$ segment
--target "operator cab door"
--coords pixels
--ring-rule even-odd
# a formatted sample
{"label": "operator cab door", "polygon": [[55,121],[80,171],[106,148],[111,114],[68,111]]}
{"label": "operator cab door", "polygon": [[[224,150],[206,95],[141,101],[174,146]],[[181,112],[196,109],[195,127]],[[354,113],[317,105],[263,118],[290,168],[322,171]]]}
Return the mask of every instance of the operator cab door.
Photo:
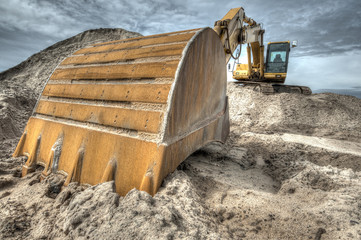
{"label": "operator cab door", "polygon": [[288,42],[281,42],[279,43],[270,43],[268,44],[266,61],[265,68],[265,72],[268,73],[287,73],[287,69],[289,56],[290,48],[290,43]]}

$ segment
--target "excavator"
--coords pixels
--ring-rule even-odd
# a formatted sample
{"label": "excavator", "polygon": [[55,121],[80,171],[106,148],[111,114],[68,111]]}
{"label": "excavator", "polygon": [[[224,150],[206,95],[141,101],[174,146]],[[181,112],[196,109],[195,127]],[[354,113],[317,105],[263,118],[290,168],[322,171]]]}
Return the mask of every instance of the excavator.
{"label": "excavator", "polygon": [[297,45],[296,41],[291,44],[290,41],[272,42],[268,43],[267,50],[266,62],[264,62],[264,53],[263,36],[265,31],[260,24],[253,21],[248,21],[248,25],[244,27],[243,35],[241,44],[247,44],[247,64],[236,64],[236,68],[233,72],[233,79],[235,79],[237,83],[241,83],[246,87],[265,94],[269,94],[285,92],[290,93],[298,93],[306,95],[310,95],[312,92],[310,88],[305,86],[289,85],[284,84],[287,74],[289,55],[291,47],[296,47]]}
{"label": "excavator", "polygon": [[253,44],[259,44],[249,39],[249,27],[243,25],[253,26],[255,21],[245,15],[243,8],[233,8],[222,19],[216,22],[213,29],[208,27],[93,44],[77,51],[63,61],[54,71],[46,83],[15,150],[13,156],[26,156],[27,160],[22,169],[22,177],[32,172],[40,165],[44,167],[41,173],[42,180],[53,173],[64,175],[64,187],[73,182],[92,185],[114,180],[116,193],[123,196],[134,188],[154,195],[158,191],[163,179],[191,154],[208,143],[214,141],[225,142],[230,131],[228,101],[226,93],[227,81],[227,64],[239,44],[249,41]]}

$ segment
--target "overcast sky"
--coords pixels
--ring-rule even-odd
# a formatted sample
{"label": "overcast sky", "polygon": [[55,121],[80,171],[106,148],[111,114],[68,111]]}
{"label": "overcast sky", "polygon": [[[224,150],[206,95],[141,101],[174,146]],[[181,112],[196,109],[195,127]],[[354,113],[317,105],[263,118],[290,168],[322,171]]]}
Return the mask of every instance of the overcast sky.
{"label": "overcast sky", "polygon": [[246,0],[240,1],[154,0],[150,1],[138,0],[56,0],[0,0],[0,72],[18,64],[35,53],[59,41],[89,29],[102,28],[122,28],[145,35],[176,31],[208,26],[213,27],[214,22],[224,16],[230,8],[242,6],[248,16],[263,24],[266,31],[265,36],[265,41],[298,40],[299,46],[291,51],[287,83],[307,85],[313,89],[326,88],[347,88],[361,85],[361,0]]}

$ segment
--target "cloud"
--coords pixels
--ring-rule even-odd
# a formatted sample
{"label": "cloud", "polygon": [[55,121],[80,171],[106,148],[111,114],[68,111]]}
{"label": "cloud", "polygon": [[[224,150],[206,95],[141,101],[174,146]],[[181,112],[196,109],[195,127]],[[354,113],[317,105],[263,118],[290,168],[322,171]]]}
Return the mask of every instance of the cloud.
{"label": "cloud", "polygon": [[[59,41],[77,34],[88,29],[101,28],[122,28],[133,31],[140,32],[145,35],[160,33],[192,28],[197,21],[196,11],[188,10],[184,2],[154,1],[142,1],[138,0],[128,1],[83,0],[73,1],[68,1],[62,0],[56,1],[34,0],[13,0],[0,5],[0,53],[3,57],[0,60],[0,71],[4,70],[15,65],[35,53]],[[201,25],[198,20],[198,25]]]}
{"label": "cloud", "polygon": [[357,0],[350,0],[338,1],[326,0],[322,1],[316,0],[309,0],[304,4],[298,1],[280,0],[276,1],[261,1],[265,4],[260,4],[260,10],[266,31],[266,41],[275,41],[287,39],[299,41],[299,47],[294,54],[297,56],[324,56],[335,55],[349,52],[355,49],[361,49],[361,43],[359,40],[361,37],[361,1]]}
{"label": "cloud", "polygon": [[143,1],[139,0],[125,1],[88,0],[69,1],[61,0],[57,1],[35,0],[14,0],[0,6],[0,26],[9,30],[16,30],[22,32],[37,32],[61,38],[67,37],[88,29],[104,27],[118,27],[146,33],[164,31],[173,31],[183,26],[186,27],[198,22],[200,18],[196,15],[196,11],[187,8],[186,3],[182,1],[177,2],[165,1]]}
{"label": "cloud", "polygon": [[[360,86],[361,81],[361,71],[359,64],[361,61],[361,50],[347,54],[337,56],[335,55],[327,57],[326,62],[324,57],[320,56],[302,57],[291,59],[289,66],[289,70],[287,78],[287,83],[290,84],[303,85],[310,86],[313,90],[325,88],[333,89],[342,88],[340,89],[352,88],[356,86]],[[348,61],[352,59],[355,61]]]}
{"label": "cloud", "polygon": [[[61,0],[56,1],[44,0],[14,0],[0,6],[0,27],[9,31],[16,31],[20,33],[34,32],[60,40],[71,36],[88,29],[104,27],[118,27],[138,32],[145,35],[206,26],[210,26],[227,12],[229,8],[238,7],[240,3],[232,0],[223,5],[218,1],[176,1],[154,0],[149,1],[135,0],[130,1],[82,0],[75,1]],[[326,0],[322,1],[310,0],[305,5],[295,0],[245,0],[243,4],[247,15],[264,24],[266,41],[275,41],[287,39],[299,41],[300,46],[296,54],[300,56],[338,54],[361,47],[360,39],[361,35],[361,2],[357,0],[348,0],[340,1]]]}
{"label": "cloud", "polygon": [[[349,69],[346,74],[348,79],[353,79],[361,74],[360,70],[353,71],[349,67],[351,63],[359,63],[361,52],[350,54],[361,47],[361,0],[345,0],[341,1],[327,0],[309,0],[305,2],[294,0],[237,0],[232,0],[224,2],[217,0],[152,0],[148,1],[140,0],[79,0],[75,1],[65,0],[14,0],[10,1],[0,0],[7,3],[0,4],[0,53],[2,57],[0,61],[0,71],[4,70],[17,64],[31,55],[59,41],[89,29],[100,28],[122,28],[146,35],[183,30],[208,26],[212,27],[215,21],[223,17],[226,12],[231,8],[242,6],[248,16],[263,24],[266,31],[265,41],[298,40],[300,45],[291,52],[291,59],[296,65],[296,71],[313,72],[317,70],[313,66],[317,65],[324,72],[329,72],[338,77],[338,69]],[[290,82],[293,74],[291,61],[290,66]],[[335,64],[338,68],[332,67],[328,62]]]}

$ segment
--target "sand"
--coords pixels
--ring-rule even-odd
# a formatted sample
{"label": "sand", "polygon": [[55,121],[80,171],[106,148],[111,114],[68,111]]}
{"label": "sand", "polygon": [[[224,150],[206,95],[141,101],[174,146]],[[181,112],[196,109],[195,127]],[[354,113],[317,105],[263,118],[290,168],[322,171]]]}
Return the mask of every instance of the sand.
{"label": "sand", "polygon": [[55,174],[40,182],[41,168],[25,177],[20,179],[21,166],[27,158],[11,158],[13,151],[45,81],[61,60],[77,49],[94,42],[139,35],[124,30],[102,29],[83,33],[58,43],[35,55],[19,65],[0,74],[1,95],[0,100],[0,239],[246,239],[361,239],[361,100],[355,97],[335,94],[315,94],[308,96],[293,94],[262,95],[231,83],[227,84],[230,104],[231,132],[226,144],[212,143],[193,154],[180,165],[177,170],[165,179],[159,192],[153,197],[146,193],[134,189],[122,198],[114,192],[114,182],[109,182],[93,186],[88,186],[72,183],[61,191],[63,176]]}

